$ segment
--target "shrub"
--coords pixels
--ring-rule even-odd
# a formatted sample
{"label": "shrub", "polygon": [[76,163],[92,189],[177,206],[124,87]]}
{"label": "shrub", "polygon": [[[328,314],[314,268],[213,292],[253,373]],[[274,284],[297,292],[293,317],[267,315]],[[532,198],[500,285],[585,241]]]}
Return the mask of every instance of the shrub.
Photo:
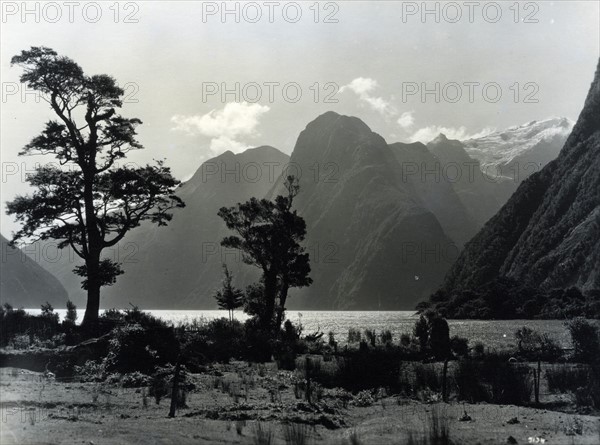
{"label": "shrub", "polygon": [[66,304],[67,310],[66,315],[64,321],[64,323],[72,325],[75,325],[78,317],[76,305],[70,300],[68,300]]}
{"label": "shrub", "polygon": [[364,332],[364,336],[366,340],[372,347],[376,347],[376,341],[377,337],[375,331],[370,329],[365,329]]}
{"label": "shrub", "polygon": [[546,369],[546,377],[548,384],[548,388],[551,392],[558,393],[565,393],[570,392],[574,393],[579,387],[586,386],[589,380],[590,367],[584,366],[580,366],[568,364],[563,364]]}
{"label": "shrub", "polygon": [[88,360],[81,366],[74,365],[74,374],[83,382],[97,382],[104,381],[106,377],[106,367],[104,362],[100,362],[91,360]]}
{"label": "shrub", "polygon": [[537,331],[527,327],[522,327],[515,332],[515,338],[517,341],[517,354],[529,360],[543,360],[554,361],[562,356],[562,349],[556,340],[547,334],[541,334]]}
{"label": "shrub", "polygon": [[576,318],[565,323],[570,333],[574,350],[573,359],[585,363],[591,363],[600,360],[600,340],[597,326],[582,318]]}
{"label": "shrub", "polygon": [[314,379],[326,387],[341,387],[351,391],[358,391],[380,387],[389,388],[392,392],[400,390],[399,371],[402,358],[406,357],[403,350],[398,347],[391,346],[384,348],[375,348],[347,349],[342,357],[337,357],[336,361],[327,363],[327,368],[323,363],[323,370],[312,374]]}
{"label": "shrub", "polygon": [[391,331],[389,330],[385,330],[381,332],[380,337],[381,344],[385,345],[394,343],[393,342],[393,335]]}
{"label": "shrub", "polygon": [[120,380],[122,386],[126,388],[136,388],[141,387],[148,386],[150,382],[150,377],[137,371],[136,372],[124,374]]}
{"label": "shrub", "polygon": [[350,327],[348,331],[348,343],[350,344],[355,343],[359,343],[361,340],[361,333],[358,329],[351,327]]}
{"label": "shrub", "polygon": [[23,336],[16,342],[19,347],[29,347],[39,341],[49,340],[59,333],[58,314],[53,313],[53,309],[50,304],[42,305],[42,314],[37,316],[28,314],[22,309],[14,309],[10,304],[6,303],[0,308],[0,346],[4,347],[15,340],[16,336],[28,335],[29,339],[26,346]]}
{"label": "shrub", "polygon": [[[196,358],[205,365],[208,362],[217,362],[226,363],[233,359],[240,359],[244,357],[245,335],[244,325],[236,319],[231,321],[226,318],[218,318],[202,324],[196,324],[194,332],[182,333],[188,355],[188,359]],[[190,327],[182,325],[179,330],[184,331]]]}
{"label": "shrub", "polygon": [[501,404],[523,405],[531,401],[533,385],[529,367],[525,366],[515,366],[507,362],[502,356],[489,356],[484,360],[479,362],[472,360],[461,360],[454,373],[454,380],[458,389],[458,400],[465,400],[473,403],[482,401]]}
{"label": "shrub", "polygon": [[175,362],[179,351],[179,343],[175,336],[173,328],[164,325],[152,317],[145,315],[131,319],[132,324],[127,324],[112,331],[106,363],[108,371],[125,373],[137,371],[150,375],[156,367],[170,362]]}
{"label": "shrub", "polygon": [[286,320],[277,340],[274,347],[274,356],[279,368],[282,369],[293,370],[295,367],[296,356],[303,351],[303,345],[300,339],[301,331],[301,327],[295,327],[290,320]]}
{"label": "shrub", "polygon": [[446,320],[437,316],[433,316],[429,321],[429,346],[434,356],[437,360],[442,360],[447,358],[450,352],[449,326]]}
{"label": "shrub", "polygon": [[469,355],[469,345],[468,347],[469,339],[455,335],[450,340],[450,347],[452,352],[456,355],[460,357],[465,357]]}

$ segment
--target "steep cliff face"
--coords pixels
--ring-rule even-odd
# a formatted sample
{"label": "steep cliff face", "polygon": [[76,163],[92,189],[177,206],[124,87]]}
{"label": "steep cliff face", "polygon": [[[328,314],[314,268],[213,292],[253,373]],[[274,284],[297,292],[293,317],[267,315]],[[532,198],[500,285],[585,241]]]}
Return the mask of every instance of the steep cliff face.
{"label": "steep cliff face", "polygon": [[68,298],[67,292],[58,279],[18,249],[9,246],[6,238],[0,235],[1,248],[0,271],[0,303],[10,303],[13,307],[36,308],[47,301],[57,307],[64,307]]}
{"label": "steep cliff face", "polygon": [[461,288],[475,288],[498,276],[505,276],[527,285],[539,286],[543,288],[577,286],[584,290],[600,288],[600,64],[579,118],[558,157],[538,172],[526,179],[503,207],[468,244],[446,278],[445,285],[446,289]]}
{"label": "steep cliff face", "polygon": [[[438,285],[450,263],[443,255],[454,247],[452,241],[444,232],[439,222],[417,194],[412,183],[402,180],[401,169],[394,152],[380,136],[372,132],[366,124],[359,119],[328,112],[309,123],[297,140],[290,162],[302,175],[300,181],[301,190],[293,205],[307,222],[307,246],[311,254],[314,282],[311,287],[295,291],[290,304],[313,308],[362,309],[391,309],[408,308]],[[272,192],[271,196],[282,191],[279,183]]]}

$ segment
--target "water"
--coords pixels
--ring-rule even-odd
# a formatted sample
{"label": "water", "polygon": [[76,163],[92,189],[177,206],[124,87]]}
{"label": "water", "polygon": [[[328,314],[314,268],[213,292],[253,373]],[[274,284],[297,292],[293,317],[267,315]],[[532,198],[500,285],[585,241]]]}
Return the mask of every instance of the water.
{"label": "water", "polygon": [[[390,330],[393,334],[394,341],[398,341],[401,334],[411,334],[417,318],[414,311],[297,311],[289,310],[286,315],[293,323],[302,323],[304,335],[319,331],[328,334],[331,330],[335,335],[337,341],[342,344],[346,342],[348,330],[351,326],[359,330],[372,329],[379,333],[383,330]],[[516,344],[514,334],[517,329],[525,326],[550,335],[565,348],[571,348],[569,335],[562,320],[449,320],[450,336],[457,335],[468,338],[472,346],[477,342],[482,342],[486,347],[498,349],[513,348]],[[195,319],[208,320],[228,316],[227,311],[217,310],[145,310],[153,315],[175,324],[189,322]],[[235,318],[243,322],[249,317],[240,311],[236,311]],[[62,320],[66,313],[66,310],[56,309]],[[28,309],[29,313],[40,314],[40,309]],[[83,310],[78,310],[79,322],[83,316]]]}

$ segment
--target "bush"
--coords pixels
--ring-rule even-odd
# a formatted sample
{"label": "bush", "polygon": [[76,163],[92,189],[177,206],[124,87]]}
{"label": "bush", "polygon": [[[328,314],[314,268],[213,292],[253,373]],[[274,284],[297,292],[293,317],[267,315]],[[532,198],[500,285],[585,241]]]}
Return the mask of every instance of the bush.
{"label": "bush", "polygon": [[528,366],[513,365],[500,356],[488,356],[483,361],[461,360],[454,373],[454,380],[458,390],[458,398],[473,403],[485,401],[492,403],[522,405],[530,402],[533,388],[533,382]]}
{"label": "bush", "polygon": [[348,331],[348,336],[347,340],[349,344],[356,343],[360,343],[361,339],[361,333],[358,329],[351,327],[350,327]]}
{"label": "bush", "polygon": [[387,388],[394,392],[399,391],[400,387],[399,373],[401,360],[406,357],[403,350],[399,347],[390,346],[383,348],[372,348],[366,347],[359,349],[347,349],[342,357],[337,357],[336,361],[313,375],[314,380],[326,387],[340,387],[352,391],[359,391],[367,389],[382,387]]}
{"label": "bush", "polygon": [[126,325],[117,327],[112,331],[106,363],[107,371],[125,373],[139,371],[145,374],[151,374],[157,366],[175,362],[179,353],[179,342],[176,337],[174,329],[162,321],[150,315],[137,311],[129,311],[125,317]]}
{"label": "bush", "polygon": [[385,330],[381,332],[380,336],[380,340],[382,345],[392,344],[393,342],[393,335],[391,331],[389,330]]}
{"label": "bush", "polygon": [[105,380],[106,376],[106,367],[104,361],[98,361],[88,360],[81,366],[74,365],[74,374],[83,382],[100,382]]}
{"label": "bush", "polygon": [[469,354],[469,345],[468,347],[469,339],[455,335],[450,340],[450,346],[451,350],[456,356],[463,357],[467,357]]}
{"label": "bush", "polygon": [[274,349],[274,356],[279,368],[281,369],[294,370],[296,358],[299,353],[303,352],[304,346],[300,339],[301,331],[301,326],[299,327],[294,326],[290,320],[286,320],[277,340]]}
{"label": "bush", "polygon": [[600,340],[597,326],[582,318],[576,318],[565,323],[570,333],[574,350],[573,359],[583,363],[592,363],[600,360]]}
{"label": "bush", "polygon": [[570,392],[574,393],[580,387],[586,386],[590,380],[590,370],[588,366],[580,366],[568,364],[564,364],[556,366],[546,369],[546,377],[548,384],[548,388],[551,392],[558,393],[565,393]]}
{"label": "bush", "polygon": [[[4,347],[15,340],[16,336],[20,336],[16,343],[20,347],[25,347],[34,346],[41,341],[50,340],[59,333],[58,315],[53,312],[52,306],[48,304],[42,305],[42,314],[37,316],[28,314],[22,309],[14,309],[10,304],[6,303],[0,307],[0,346]],[[29,341],[25,342],[23,336],[29,336]]]}
{"label": "bush", "polygon": [[557,361],[562,355],[562,349],[557,341],[547,334],[541,334],[537,331],[526,327],[518,329],[515,333],[515,338],[517,341],[517,354],[529,360],[538,360]]}
{"label": "bush", "polygon": [[226,363],[233,359],[239,359],[243,358],[245,350],[245,332],[244,325],[237,320],[230,321],[228,318],[218,318],[202,324],[196,324],[193,332],[186,333],[185,330],[189,328],[188,326],[182,326],[178,329],[182,331],[183,340],[186,344],[187,359],[190,360],[196,359],[203,364],[211,362],[217,362]]}

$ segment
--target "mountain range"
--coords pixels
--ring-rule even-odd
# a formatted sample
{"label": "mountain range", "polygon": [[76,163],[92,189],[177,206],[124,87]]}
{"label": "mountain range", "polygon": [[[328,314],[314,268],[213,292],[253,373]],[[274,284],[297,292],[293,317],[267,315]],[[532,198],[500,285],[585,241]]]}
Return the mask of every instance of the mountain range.
{"label": "mountain range", "polygon": [[[311,257],[313,286],[291,291],[289,307],[309,309],[409,309],[438,288],[463,247],[506,202],[523,178],[489,173],[491,164],[502,170],[524,162],[545,163],[566,136],[569,120],[554,119],[528,124],[467,141],[449,140],[442,134],[429,143],[388,143],[358,118],[327,112],[308,124],[299,135],[291,157],[270,146],[257,147],[237,154],[228,151],[202,164],[193,176],[179,187],[177,194],[187,203],[185,208],[175,210],[173,219],[166,228],[144,223],[105,255],[121,262],[126,273],[118,278],[117,284],[102,289],[102,307],[124,307],[130,303],[147,308],[215,308],[214,292],[222,282],[222,263],[227,263],[234,275],[234,284],[243,287],[259,279],[258,270],[242,263],[239,253],[222,248],[219,241],[229,232],[217,214],[219,208],[245,201],[253,196],[271,198],[282,192],[282,176],[289,174],[299,175],[301,189],[293,205],[307,223],[306,247]],[[39,257],[41,265],[55,275],[78,305],[85,304],[85,294],[72,270],[80,261],[71,254],[65,252],[59,259]],[[515,141],[527,141],[529,136],[537,141],[522,149]],[[494,151],[503,154],[493,158]]]}

